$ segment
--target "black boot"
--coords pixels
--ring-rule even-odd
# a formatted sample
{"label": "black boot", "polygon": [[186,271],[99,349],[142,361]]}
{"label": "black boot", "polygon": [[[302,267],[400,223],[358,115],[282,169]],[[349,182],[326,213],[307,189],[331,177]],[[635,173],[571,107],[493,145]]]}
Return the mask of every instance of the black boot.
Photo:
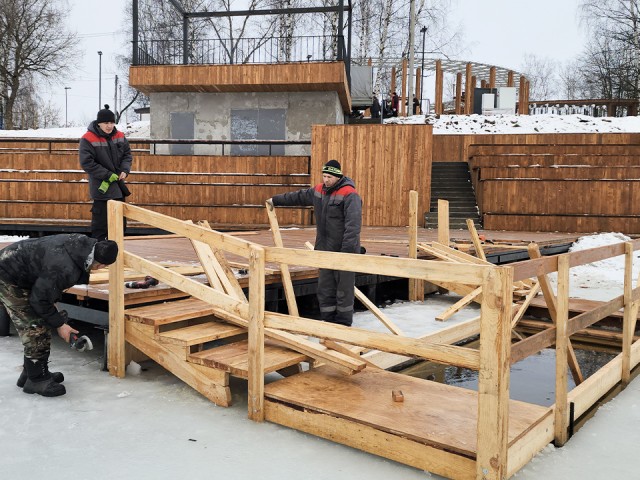
{"label": "black boot", "polygon": [[37,393],[46,397],[53,397],[63,395],[66,393],[65,387],[54,380],[51,373],[48,369],[48,358],[35,360],[24,357],[24,368],[27,373],[27,379],[24,386],[23,391],[29,394]]}
{"label": "black boot", "polygon": [[[20,388],[24,387],[28,377],[26,368],[24,367],[16,384]],[[58,383],[64,383],[64,376],[62,372],[50,372],[53,380]]]}

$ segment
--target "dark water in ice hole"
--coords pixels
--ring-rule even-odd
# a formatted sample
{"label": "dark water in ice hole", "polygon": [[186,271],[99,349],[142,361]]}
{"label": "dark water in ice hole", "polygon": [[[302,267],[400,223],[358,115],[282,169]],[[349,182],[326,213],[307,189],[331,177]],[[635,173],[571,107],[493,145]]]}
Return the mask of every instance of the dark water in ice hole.
{"label": "dark water in ice hole", "polygon": [[[552,405],[555,401],[555,349],[546,349],[512,365],[510,373],[510,399],[518,400],[546,407]],[[478,372],[464,368],[435,364],[431,362],[421,362],[402,370],[402,373],[417,377],[430,379],[450,385],[457,386],[477,391],[477,382]],[[574,347],[576,356],[585,380],[616,356],[617,353],[578,349]],[[568,390],[574,389],[575,385],[569,371],[568,376]]]}

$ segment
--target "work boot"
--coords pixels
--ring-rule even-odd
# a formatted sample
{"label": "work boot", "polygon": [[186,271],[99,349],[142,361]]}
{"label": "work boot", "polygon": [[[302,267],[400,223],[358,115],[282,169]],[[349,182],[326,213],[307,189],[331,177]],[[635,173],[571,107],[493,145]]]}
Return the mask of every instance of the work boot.
{"label": "work boot", "polygon": [[[16,384],[20,389],[24,387],[28,377],[26,368],[23,367],[23,369],[18,380]],[[53,380],[58,383],[64,383],[64,376],[62,372],[50,372]]]}
{"label": "work boot", "polygon": [[46,397],[54,397],[66,394],[66,388],[54,380],[51,373],[48,369],[48,358],[40,359],[31,359],[24,357],[24,368],[27,373],[27,379],[23,388],[23,392],[30,394],[37,393]]}

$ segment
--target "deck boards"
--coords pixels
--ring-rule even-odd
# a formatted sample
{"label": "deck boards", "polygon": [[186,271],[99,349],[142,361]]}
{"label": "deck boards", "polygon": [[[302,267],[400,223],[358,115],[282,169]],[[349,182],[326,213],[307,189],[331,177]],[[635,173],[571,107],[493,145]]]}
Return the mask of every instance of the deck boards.
{"label": "deck boards", "polygon": [[[265,398],[321,413],[346,419],[431,446],[474,458],[476,453],[477,392],[382,370],[365,370],[355,375],[345,376],[328,369],[319,368],[265,386]],[[550,414],[550,409],[510,399],[509,404],[509,441],[510,445]],[[402,390],[404,402],[393,402],[392,390]]]}

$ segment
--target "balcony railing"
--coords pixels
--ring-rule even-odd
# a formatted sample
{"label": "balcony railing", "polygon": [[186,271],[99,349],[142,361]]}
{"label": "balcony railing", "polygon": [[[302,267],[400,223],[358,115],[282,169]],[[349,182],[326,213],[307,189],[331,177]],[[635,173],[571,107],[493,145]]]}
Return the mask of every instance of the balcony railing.
{"label": "balcony railing", "polygon": [[300,36],[294,37],[244,38],[238,39],[202,39],[185,42],[181,40],[158,40],[138,41],[134,50],[137,54],[133,65],[167,65],[190,64],[261,64],[307,62],[326,62],[344,59],[343,38],[334,36]]}

